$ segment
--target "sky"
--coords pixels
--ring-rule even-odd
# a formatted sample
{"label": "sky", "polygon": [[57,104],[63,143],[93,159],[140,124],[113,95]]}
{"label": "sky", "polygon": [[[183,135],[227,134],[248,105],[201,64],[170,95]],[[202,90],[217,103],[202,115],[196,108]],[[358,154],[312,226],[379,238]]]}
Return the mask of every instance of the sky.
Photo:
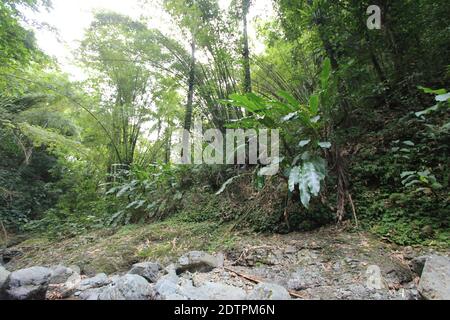
{"label": "sky", "polygon": [[[55,28],[58,32],[56,33],[44,28],[34,28],[38,44],[43,51],[57,59],[61,66],[62,70],[68,73],[73,80],[81,80],[85,78],[83,71],[75,65],[74,60],[73,52],[78,48],[80,40],[83,38],[84,30],[89,26],[93,19],[93,13],[97,10],[109,10],[118,12],[132,17],[137,19],[142,15],[150,18],[149,27],[156,28],[167,34],[175,34],[176,30],[170,21],[168,14],[164,12],[158,2],[160,1],[147,1],[151,4],[142,7],[142,0],[52,0],[53,8],[49,11],[34,12],[27,10],[24,12],[27,18],[40,22],[44,22]],[[266,19],[273,16],[272,0],[256,0],[253,5],[249,18],[250,23],[249,30],[253,50],[257,53],[261,52],[264,48],[263,44],[257,40],[255,25],[254,21],[256,17]],[[219,0],[222,8],[227,8],[232,0]]]}

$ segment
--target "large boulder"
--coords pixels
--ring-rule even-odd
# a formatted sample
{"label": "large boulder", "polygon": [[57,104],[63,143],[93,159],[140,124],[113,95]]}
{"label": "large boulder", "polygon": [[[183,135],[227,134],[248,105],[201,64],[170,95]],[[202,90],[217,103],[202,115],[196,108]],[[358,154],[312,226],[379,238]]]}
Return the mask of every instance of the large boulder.
{"label": "large boulder", "polygon": [[427,259],[425,264],[419,284],[418,290],[422,297],[428,300],[450,300],[450,258],[441,256],[432,256]]}
{"label": "large boulder", "polygon": [[204,252],[197,251],[193,251],[188,253],[180,258],[176,267],[176,273],[180,274],[187,271],[194,273],[195,272],[207,272],[211,271],[216,268],[223,266],[223,259],[221,258],[215,257],[211,255]]}
{"label": "large boulder", "polygon": [[382,290],[387,288],[386,284],[384,279],[382,275],[380,267],[376,265],[373,265],[369,266],[366,272],[367,279],[366,281],[366,285],[369,290]]}
{"label": "large boulder", "polygon": [[144,262],[142,263],[134,264],[132,268],[128,273],[129,274],[133,274],[141,276],[151,283],[156,283],[160,277],[162,268],[159,264],[150,262]]}
{"label": "large boulder", "polygon": [[11,273],[6,281],[4,285],[4,298],[8,300],[45,300],[48,284],[53,270],[42,267],[33,267],[27,269],[19,270]]}
{"label": "large boulder", "polygon": [[1,294],[2,288],[8,278],[8,277],[10,274],[11,273],[2,266],[0,266],[0,296],[1,298]]}
{"label": "large boulder", "polygon": [[249,300],[291,300],[290,295],[288,291],[283,287],[279,285],[275,284],[265,283],[260,283],[252,291],[249,296]]}
{"label": "large boulder", "polygon": [[49,279],[49,284],[61,284],[67,282],[68,279],[75,273],[72,269],[62,266],[59,265],[52,268],[52,272],[50,280]]}
{"label": "large boulder", "polygon": [[98,300],[156,300],[156,293],[153,289],[151,285],[143,277],[136,275],[127,274],[126,276],[120,277],[114,281],[110,285],[106,287],[100,292],[98,296]]}

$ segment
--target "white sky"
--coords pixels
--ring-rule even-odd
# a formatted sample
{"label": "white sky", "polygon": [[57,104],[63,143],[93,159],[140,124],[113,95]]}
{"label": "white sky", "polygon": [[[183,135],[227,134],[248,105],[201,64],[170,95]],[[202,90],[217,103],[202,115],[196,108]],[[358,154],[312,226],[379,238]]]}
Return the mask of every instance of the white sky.
{"label": "white sky", "polygon": [[[25,11],[27,17],[37,21],[47,23],[58,30],[58,36],[54,33],[44,29],[35,29],[37,41],[40,47],[48,54],[57,58],[63,70],[69,74],[75,80],[80,80],[84,78],[83,71],[74,65],[73,51],[78,48],[80,40],[83,38],[84,30],[89,26],[93,19],[93,11],[101,9],[114,11],[128,15],[134,18],[139,18],[141,15],[150,18],[150,27],[159,29],[165,33],[172,34],[175,32],[174,26],[170,23],[170,18],[161,8],[157,1],[148,1],[150,4],[143,6],[141,0],[52,0],[53,8],[50,12],[41,12],[37,13]],[[250,26],[249,31],[254,51],[259,52],[263,50],[263,45],[256,38],[254,19],[258,17],[265,19],[273,16],[272,0],[255,0],[250,15]],[[222,8],[227,8],[232,0],[220,0],[220,4]]]}

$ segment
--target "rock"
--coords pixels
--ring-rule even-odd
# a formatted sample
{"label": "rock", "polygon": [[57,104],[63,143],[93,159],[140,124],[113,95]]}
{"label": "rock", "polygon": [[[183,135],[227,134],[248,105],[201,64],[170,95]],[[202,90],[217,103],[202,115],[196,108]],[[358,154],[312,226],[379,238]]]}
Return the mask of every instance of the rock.
{"label": "rock", "polygon": [[160,297],[165,300],[170,300],[169,297],[175,294],[177,294],[178,286],[178,278],[176,282],[172,279],[168,278],[166,278],[166,276],[158,280],[158,281],[155,286],[155,290]]}
{"label": "rock", "polygon": [[376,265],[373,265],[369,266],[366,272],[367,279],[366,284],[367,288],[371,290],[381,290],[386,289],[386,286],[384,280],[382,276],[380,267]]}
{"label": "rock", "polygon": [[100,274],[99,274],[94,277],[82,280],[79,285],[79,290],[81,291],[85,291],[85,290],[97,288],[105,286],[111,283],[111,281],[107,276],[106,274],[102,273]]}
{"label": "rock", "polygon": [[338,295],[335,299],[350,300],[387,300],[392,299],[387,290],[381,291],[372,290],[363,285],[355,284],[349,284],[351,285],[340,286],[336,290]]}
{"label": "rock", "polygon": [[178,301],[187,300],[187,298],[181,295],[177,294],[172,294],[167,296],[166,295],[165,300],[172,301]]}
{"label": "rock", "polygon": [[129,274],[133,274],[141,276],[151,283],[156,283],[160,277],[160,272],[162,269],[160,265],[156,263],[146,262],[142,263],[140,263],[133,265],[132,269],[127,273]]}
{"label": "rock", "polygon": [[176,274],[176,270],[177,266],[175,264],[172,264],[168,265],[168,266],[164,268],[164,272],[167,274],[172,274],[170,273]]}
{"label": "rock", "polygon": [[297,253],[298,249],[293,246],[288,246],[284,251],[285,254],[290,255]]}
{"label": "rock", "polygon": [[418,290],[422,297],[428,300],[450,300],[450,258],[441,256],[432,256],[427,259],[422,274],[419,284]]}
{"label": "rock", "polygon": [[307,249],[301,249],[297,254],[297,258],[298,264],[306,266],[307,265],[311,265],[315,264],[318,259],[318,257],[316,253],[311,250]]}
{"label": "rock", "polygon": [[23,252],[20,250],[7,248],[7,249],[0,250],[0,260],[2,260],[5,265],[15,258],[23,255]]}
{"label": "rock", "polygon": [[421,276],[426,262],[429,257],[430,256],[420,256],[412,259],[409,264],[410,268],[413,272],[419,276]]}
{"label": "rock", "polygon": [[187,282],[178,287],[177,294],[185,297],[189,300],[217,300],[221,301],[226,300],[246,300],[247,296],[246,292],[242,289],[220,283],[216,283],[208,282],[197,288],[192,285],[192,282]]}
{"label": "rock", "polygon": [[81,276],[81,268],[79,266],[75,265],[70,265],[68,268],[72,270],[76,273],[80,274]]}
{"label": "rock", "polygon": [[11,273],[5,283],[4,288],[5,299],[10,300],[44,300],[45,298],[48,287],[48,283],[52,273],[52,270],[44,267],[31,267],[33,268],[24,269],[17,271]]}
{"label": "rock", "polygon": [[409,260],[413,259],[414,257],[414,249],[410,246],[408,246],[403,249],[403,255],[404,259]]}
{"label": "rock", "polygon": [[292,278],[288,282],[288,286],[289,290],[299,291],[311,288],[323,286],[325,284],[325,280],[322,276],[319,271],[310,269],[298,269],[292,276]]}
{"label": "rock", "polygon": [[128,274],[124,276],[119,278],[112,283],[101,291],[98,296],[98,300],[155,300],[157,295],[151,285],[142,276]]}
{"label": "rock", "polygon": [[50,284],[49,287],[47,294],[47,298],[50,299],[54,298],[63,299],[67,298],[73,295],[78,289],[79,291],[80,284],[82,280],[80,275],[78,274],[79,273],[73,272],[73,274],[67,279],[65,283],[59,284]]}
{"label": "rock", "polygon": [[2,288],[7,279],[10,274],[11,273],[2,266],[0,266],[0,292]]}
{"label": "rock", "polygon": [[84,263],[80,265],[80,270],[81,270],[80,274],[89,277],[94,277],[98,274],[95,269],[95,268],[88,264],[88,263]]}
{"label": "rock", "polygon": [[386,270],[384,279],[385,281],[385,285],[386,283],[391,287],[397,287],[400,285],[411,282],[413,280],[413,276],[412,273],[409,268],[399,264],[396,264],[385,270]]}
{"label": "rock", "polygon": [[86,300],[90,301],[99,300],[100,294],[102,294],[105,289],[105,287],[103,287],[101,288],[89,289],[85,291],[81,292],[77,295],[81,300]]}
{"label": "rock", "polygon": [[66,282],[74,273],[75,272],[71,269],[63,266],[57,266],[53,268],[52,267],[52,272],[51,277],[49,281],[49,284],[61,284]]}
{"label": "rock", "polygon": [[187,271],[192,272],[208,272],[212,270],[221,266],[221,261],[217,258],[204,252],[196,251],[192,251],[185,255],[180,258],[176,267],[176,273],[180,274]]}
{"label": "rock", "polygon": [[290,295],[288,291],[283,287],[275,284],[263,283],[259,283],[253,290],[249,296],[249,300],[290,300]]}

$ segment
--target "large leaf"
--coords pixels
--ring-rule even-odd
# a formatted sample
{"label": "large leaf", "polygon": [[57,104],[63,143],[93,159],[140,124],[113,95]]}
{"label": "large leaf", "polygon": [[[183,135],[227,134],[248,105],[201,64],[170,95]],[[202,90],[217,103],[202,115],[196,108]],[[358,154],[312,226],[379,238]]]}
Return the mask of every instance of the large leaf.
{"label": "large leaf", "polygon": [[320,158],[311,158],[311,160],[304,163],[301,167],[297,166],[293,168],[290,173],[289,180],[289,189],[292,193],[295,189],[295,186],[298,185],[300,192],[300,200],[303,205],[308,209],[312,196],[318,196],[320,192],[321,188],[321,182],[325,179],[326,175],[326,164],[324,160]]}
{"label": "large leaf", "polygon": [[300,180],[301,172],[301,168],[297,166],[292,168],[289,177],[289,189],[292,193],[295,189],[295,186],[299,184]]}
{"label": "large leaf", "polygon": [[329,58],[328,58],[324,60],[323,68],[321,74],[321,85],[323,90],[325,90],[328,86],[329,81],[331,74],[332,69],[331,64],[331,62]]}
{"label": "large leaf", "polygon": [[298,107],[300,104],[294,97],[287,92],[285,91],[280,91],[279,90],[278,95],[286,100],[290,105],[294,107]]}
{"label": "large leaf", "polygon": [[315,116],[316,115],[318,114],[319,106],[319,96],[317,95],[312,95],[310,98],[310,108],[311,114]]}
{"label": "large leaf", "polygon": [[309,208],[310,201],[312,196],[318,196],[320,192],[321,188],[321,183],[325,177],[325,175],[321,169],[322,164],[316,164],[312,162],[307,162],[303,164],[301,172],[299,188],[300,188],[300,199],[303,205],[307,208]]}

